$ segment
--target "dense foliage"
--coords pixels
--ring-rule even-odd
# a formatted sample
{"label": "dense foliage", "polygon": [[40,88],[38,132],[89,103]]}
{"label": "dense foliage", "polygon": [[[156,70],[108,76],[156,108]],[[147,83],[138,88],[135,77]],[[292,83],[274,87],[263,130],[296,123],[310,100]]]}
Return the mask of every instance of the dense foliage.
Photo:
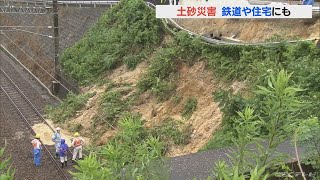
{"label": "dense foliage", "polygon": [[83,84],[89,83],[106,70],[112,69],[124,63],[131,69],[135,68],[135,66],[145,58],[147,54],[151,52],[156,45],[159,44],[162,38],[162,32],[160,20],[155,18],[155,12],[144,4],[143,0],[131,0],[129,1],[122,1],[114,7],[104,13],[95,26],[93,26],[78,43],[64,51],[61,58],[61,62],[63,70],[80,83]]}
{"label": "dense foliage", "polygon": [[[238,118],[234,120],[237,125],[235,129],[235,136],[232,140],[235,145],[235,148],[231,157],[233,168],[229,169],[225,166],[221,166],[221,163],[217,163],[216,170],[218,179],[224,179],[220,172],[225,172],[229,176],[234,176],[235,174],[245,176],[246,172],[249,172],[252,168],[256,166],[256,168],[263,167],[260,176],[276,176],[276,171],[283,168],[282,163],[285,162],[286,154],[278,152],[278,146],[294,135],[296,127],[299,126],[301,120],[298,116],[304,104],[298,100],[298,94],[303,90],[289,85],[289,80],[291,75],[282,70],[275,76],[271,74],[266,87],[262,86],[258,86],[258,90],[254,92],[258,95],[261,95],[261,106],[260,111],[255,111],[255,109],[247,106],[242,112],[238,112]],[[252,153],[252,143],[256,143],[255,150],[256,148],[257,153]],[[269,172],[266,171],[267,168]]]}
{"label": "dense foliage", "polygon": [[180,123],[177,121],[171,118],[166,118],[162,123],[155,125],[149,130],[151,134],[155,137],[159,137],[162,141],[168,143],[165,145],[169,145],[172,141],[174,144],[181,145],[185,145],[189,143],[191,138],[191,135],[193,130],[191,126],[191,125],[184,126]]}
{"label": "dense foliage", "polygon": [[162,49],[151,63],[150,67],[149,67],[147,72],[139,81],[137,85],[141,92],[143,92],[149,90],[161,101],[166,100],[170,97],[174,90],[174,85],[172,81],[171,80],[174,74],[177,70],[176,51],[173,47],[167,47]]}
{"label": "dense foliage", "polygon": [[311,165],[316,171],[316,172],[315,176],[319,178],[320,180],[320,128],[320,124],[318,118],[312,117],[306,121],[302,121],[296,129],[297,131],[296,138],[298,142],[298,146],[304,147],[305,150],[303,155],[302,156],[302,162],[308,165]]}
{"label": "dense foliage", "polygon": [[76,112],[86,105],[87,100],[94,95],[89,93],[83,94],[78,95],[71,93],[67,95],[67,96],[62,103],[55,107],[56,106],[47,106],[45,110],[48,118],[55,122],[64,122],[69,118],[75,115]]}
{"label": "dense foliage", "polygon": [[157,138],[148,135],[147,130],[143,127],[143,123],[139,116],[131,115],[125,115],[119,122],[119,126],[120,130],[114,139],[112,140],[99,151],[97,157],[94,153],[87,157],[83,161],[79,161],[77,168],[80,172],[73,173],[75,179],[116,179],[137,179],[141,180],[146,179],[167,179],[166,173],[168,172],[165,166],[162,158],[164,150],[164,144]]}
{"label": "dense foliage", "polygon": [[106,91],[102,96],[101,102],[100,103],[100,107],[99,111],[98,116],[95,117],[95,122],[94,127],[98,122],[103,123],[110,124],[114,126],[116,125],[118,120],[121,116],[122,114],[126,112],[128,105],[126,102],[127,101],[122,99],[121,100],[122,96],[119,91],[114,91],[110,90],[112,91]]}
{"label": "dense foliage", "polygon": [[[179,64],[184,63],[191,65],[200,60],[207,61],[207,67],[213,71],[218,78],[228,82],[235,80],[247,80],[252,88],[256,88],[257,83],[259,90],[250,97],[244,98],[239,94],[233,96],[232,91],[219,90],[214,93],[214,100],[220,102],[220,106],[224,115],[221,129],[214,134],[213,138],[207,145],[207,149],[223,147],[233,145],[237,147],[233,157],[233,167],[229,168],[223,163],[217,163],[216,168],[216,175],[221,179],[242,179],[246,177],[246,172],[250,172],[250,179],[265,179],[276,174],[268,174],[266,170],[272,168],[279,169],[279,162],[283,160],[280,156],[270,156],[276,153],[275,148],[293,133],[295,128],[300,130],[298,134],[298,142],[306,146],[309,150],[304,162],[312,164],[315,169],[319,169],[319,142],[320,92],[320,51],[312,43],[302,42],[295,44],[282,43],[271,46],[235,46],[231,45],[217,46],[206,44],[184,32],[179,32],[174,35],[174,42],[163,44],[153,58],[147,71],[137,84],[139,92],[150,91],[160,101],[169,99],[175,91],[175,79]],[[85,84],[92,81],[104,72],[124,63],[131,70],[154,49],[161,42],[162,30],[160,22],[155,17],[154,11],[146,7],[142,0],[121,1],[121,2],[111,10],[106,12],[96,25],[86,35],[83,39],[74,46],[65,51],[61,59],[64,70],[79,82]],[[143,123],[139,117],[123,114],[128,108],[126,102],[117,91],[108,92],[103,95],[101,107],[105,122],[111,123],[118,122],[121,130],[112,141],[105,146],[97,153],[93,153],[84,160],[79,162],[78,173],[74,173],[75,179],[104,179],[113,178],[154,179],[156,175],[163,175],[166,170],[159,168],[162,163],[161,159],[164,152],[165,141],[172,141],[176,144],[185,144],[189,142],[191,131],[189,127],[180,127],[172,121],[168,121],[148,131],[143,127]],[[248,156],[247,146],[251,143],[262,139],[267,141],[267,147],[257,143],[259,152],[256,156]],[[187,118],[191,116],[197,105],[196,99],[190,99],[186,103],[182,115]],[[299,125],[298,121],[307,119],[312,116],[316,117]],[[280,68],[295,73],[292,77]],[[66,113],[58,109],[56,115]],[[310,102],[302,107],[303,100]],[[182,99],[178,97],[174,100],[178,102]],[[273,72],[279,72],[277,77]],[[67,112],[65,117],[70,117]],[[310,144],[316,141],[316,145]]]}
{"label": "dense foliage", "polygon": [[14,178],[15,170],[13,170],[10,164],[10,158],[5,158],[4,155],[5,147],[1,148],[0,146],[0,179],[3,180],[13,180]]}
{"label": "dense foliage", "polygon": [[195,97],[189,97],[186,101],[184,107],[184,109],[181,115],[185,118],[188,119],[192,116],[193,112],[196,110],[198,101],[197,100]]}

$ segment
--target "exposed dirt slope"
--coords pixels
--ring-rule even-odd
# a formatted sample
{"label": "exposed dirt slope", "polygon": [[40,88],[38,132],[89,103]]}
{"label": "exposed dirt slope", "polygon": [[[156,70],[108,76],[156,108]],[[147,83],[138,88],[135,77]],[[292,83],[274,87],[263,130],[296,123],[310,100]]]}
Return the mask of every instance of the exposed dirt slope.
{"label": "exposed dirt slope", "polygon": [[177,22],[183,27],[197,33],[204,34],[216,33],[217,34],[221,33],[222,36],[231,37],[247,42],[262,42],[270,38],[274,35],[278,35],[282,38],[289,40],[299,39],[318,38],[320,37],[320,21],[319,16],[311,19],[300,20],[302,19],[275,19],[271,20],[265,19],[258,20],[248,19],[177,19]]}
{"label": "exposed dirt slope", "polygon": [[[173,146],[169,147],[168,156],[175,156],[197,152],[203,145],[207,143],[213,133],[219,125],[221,121],[221,113],[218,107],[217,103],[213,102],[212,97],[212,93],[218,86],[211,72],[205,69],[205,65],[204,62],[199,62],[191,67],[182,63],[179,68],[179,75],[176,82],[177,87],[175,96],[180,96],[182,100],[178,103],[174,103],[174,96],[167,101],[160,103],[148,92],[141,94],[138,98],[138,103],[132,109],[132,111],[140,113],[146,122],[145,126],[149,127],[160,124],[165,119],[169,117],[173,118],[175,121],[179,121],[186,125],[191,125],[193,130],[189,144],[185,146]],[[73,124],[80,124],[84,127],[80,132],[83,134],[91,135],[92,129],[93,117],[97,114],[99,107],[99,103],[102,94],[105,90],[106,86],[97,87],[93,86],[85,92],[96,92],[96,95],[90,98],[84,110],[77,113],[76,117],[63,126],[67,127]],[[125,66],[122,66],[105,76],[107,79],[111,79],[116,83],[129,83],[133,88],[135,86],[141,76],[146,70],[148,66],[148,62],[143,62],[133,71],[127,70]],[[197,109],[193,114],[190,119],[186,119],[182,118],[181,113],[183,110],[185,101],[189,97],[196,97],[198,101]],[[99,145],[104,144],[113,137],[117,130],[108,130],[96,141]],[[126,95],[131,94],[136,91],[136,87],[131,89],[133,90]]]}
{"label": "exposed dirt slope", "polygon": [[[205,144],[206,144],[211,137],[212,133],[219,125],[221,121],[221,113],[216,103],[212,99],[212,92],[219,86],[212,77],[213,77],[212,73],[205,69],[205,65],[204,62],[197,62],[194,66],[190,67],[184,64],[183,63],[179,69],[179,77],[177,80],[177,84],[176,95],[183,97],[178,105],[174,103],[174,97],[163,103],[157,103],[153,97],[145,96],[144,102],[140,106],[135,107],[135,111],[140,112],[147,121],[147,126],[157,125],[167,117],[170,117],[185,124],[189,124],[192,126],[193,130],[191,137],[191,142],[185,146],[176,146],[170,147],[168,154],[170,156],[177,156],[196,152]],[[184,103],[188,97],[196,97],[198,101],[197,109],[193,114],[190,119],[185,119],[180,115],[184,107]],[[150,112],[155,112],[156,116]]]}

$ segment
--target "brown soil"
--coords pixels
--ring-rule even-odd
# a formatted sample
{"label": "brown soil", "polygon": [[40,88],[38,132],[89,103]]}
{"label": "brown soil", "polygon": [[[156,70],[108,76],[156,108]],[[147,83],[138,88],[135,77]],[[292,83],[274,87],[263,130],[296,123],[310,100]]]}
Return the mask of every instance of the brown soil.
{"label": "brown soil", "polygon": [[[92,93],[95,92],[96,94],[88,100],[85,108],[77,113],[76,117],[71,120],[66,124],[61,126],[66,128],[73,124],[81,124],[83,128],[80,132],[85,135],[92,136],[91,132],[92,128],[93,119],[97,114],[99,110],[99,106],[101,97],[103,93],[106,90],[107,86],[106,85],[99,87],[94,86],[87,89],[83,89],[84,92]],[[113,82],[121,84],[122,83],[127,83],[135,85],[142,74],[144,73],[147,68],[147,62],[142,62],[137,66],[135,70],[131,71],[128,71],[125,65],[122,66],[107,74],[105,78],[112,79]],[[117,130],[108,130],[97,140],[96,144],[100,145],[104,144],[116,134]],[[97,129],[101,129],[100,125]]]}
{"label": "brown soil", "polygon": [[[32,127],[35,132],[41,134],[41,140],[44,144],[49,145],[54,145],[54,143],[51,138],[52,138],[53,133],[51,129],[45,124],[43,123],[38,123],[40,124],[36,124]],[[71,146],[71,139],[74,138],[72,133],[70,132],[66,129],[61,129],[61,135],[64,140],[65,138],[66,143],[70,146]],[[82,136],[87,145],[90,144],[90,139]],[[55,127],[51,124],[54,124],[49,120],[46,121],[52,126],[50,127]]]}
{"label": "brown soil", "polygon": [[[95,95],[88,100],[83,110],[77,112],[77,113],[74,118],[70,120],[65,124],[60,124],[60,126],[67,130],[69,126],[80,124],[83,128],[78,132],[83,135],[81,136],[86,136],[90,137],[92,135],[90,130],[91,130],[93,119],[96,114],[97,114],[99,107],[99,100],[102,94],[105,90],[107,86],[98,87],[94,86],[84,92],[91,93],[95,93]],[[90,138],[83,138],[87,141],[85,142],[90,142]]]}
{"label": "brown soil", "polygon": [[117,83],[123,83],[136,84],[140,77],[146,70],[148,65],[146,61],[144,61],[137,66],[135,70],[131,71],[129,71],[126,66],[127,65],[123,65],[112,72],[110,76],[108,76],[108,79],[113,79],[111,80]]}
{"label": "brown soil", "polygon": [[219,34],[220,33],[226,37],[233,37],[240,40],[247,42],[262,42],[270,38],[275,35],[280,35],[280,37],[289,40],[299,39],[320,38],[320,21],[319,17],[314,17],[316,18],[304,20],[298,19],[282,19],[270,20],[264,19],[260,20],[248,19],[176,19],[179,25],[187,29],[200,34],[207,35],[211,33]]}
{"label": "brown soil", "polygon": [[[221,122],[221,113],[217,103],[212,100],[212,92],[221,86],[215,80],[213,74],[210,70],[205,69],[205,62],[197,62],[191,67],[185,64],[180,65],[176,82],[176,94],[167,101],[160,103],[148,92],[141,94],[136,105],[132,107],[132,111],[140,113],[146,122],[145,126],[148,128],[159,124],[165,119],[169,117],[173,118],[174,120],[182,122],[183,125],[191,125],[193,130],[189,144],[180,146],[174,145],[170,145],[167,156],[177,156],[196,152],[209,141],[213,133],[219,126]],[[68,124],[80,124],[84,127],[80,132],[89,136],[91,136],[93,118],[97,113],[99,109],[99,103],[102,94],[105,90],[107,86],[98,87],[94,86],[84,91],[89,92],[96,92],[96,95],[91,98],[87,103],[85,108],[81,111],[79,111],[74,119],[70,120]],[[107,74],[105,78],[110,79],[116,83],[129,83],[134,87],[146,70],[148,66],[148,62],[143,62],[138,65],[136,69],[132,71],[128,71],[124,65]],[[185,102],[188,97],[196,97],[198,102],[197,109],[189,119],[184,119],[181,115]],[[115,130],[108,130],[100,136],[95,144],[100,145],[106,144],[117,132],[117,129]],[[231,88],[236,91],[242,91],[245,87],[245,82],[236,82],[226,88]],[[181,101],[175,105],[174,96],[182,96]],[[136,89],[132,88],[128,94],[133,93]],[[116,88],[121,90],[122,87]],[[67,127],[68,125],[62,126]]]}
{"label": "brown soil", "polygon": [[[191,142],[185,146],[175,146],[169,147],[168,156],[177,156],[196,152],[205,144],[206,144],[211,137],[212,133],[219,125],[221,121],[221,113],[216,103],[212,101],[212,93],[217,86],[218,86],[212,77],[212,73],[205,69],[205,62],[197,62],[194,66],[190,67],[184,64],[183,63],[179,69],[179,77],[177,81],[176,95],[183,97],[179,104],[175,105],[173,98],[163,103],[157,103],[157,101],[147,93],[142,95],[145,100],[146,101],[134,108],[134,111],[141,113],[147,122],[145,126],[149,127],[153,125],[158,124],[166,118],[169,117],[182,122],[186,125],[189,124],[193,127],[193,132],[191,136]],[[189,120],[187,120],[182,118],[181,113],[183,111],[184,103],[187,98],[192,96],[197,98],[198,102],[197,108]]]}

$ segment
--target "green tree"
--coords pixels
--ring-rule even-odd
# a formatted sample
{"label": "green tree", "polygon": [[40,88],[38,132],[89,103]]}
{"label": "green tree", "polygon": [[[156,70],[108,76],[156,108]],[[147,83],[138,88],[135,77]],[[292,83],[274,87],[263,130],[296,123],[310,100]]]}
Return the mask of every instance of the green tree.
{"label": "green tree", "polygon": [[[294,131],[291,127],[294,125],[298,125],[299,121],[297,116],[304,104],[298,100],[297,93],[303,90],[289,85],[290,74],[283,70],[282,70],[276,75],[270,74],[267,87],[259,86],[257,91],[255,92],[261,100],[261,105],[260,112],[255,114],[253,108],[246,107],[243,113],[239,112],[238,114],[241,119],[235,120],[237,136],[233,140],[235,147],[232,154],[230,156],[233,166],[234,167],[228,168],[220,163],[216,164],[216,171],[217,177],[224,179],[224,176],[232,177],[245,176],[246,173],[256,169],[259,175],[264,177],[267,173],[265,169],[276,171],[277,169],[282,168],[285,156],[277,151],[276,150],[279,145],[294,135]],[[252,155],[247,148],[248,146],[253,146],[255,150],[257,155]],[[276,173],[270,173],[270,176],[274,176]]]}
{"label": "green tree", "polygon": [[262,113],[259,115],[263,123],[262,127],[267,130],[267,147],[261,147],[263,153],[260,154],[257,158],[257,163],[263,166],[267,165],[270,166],[275,165],[275,163],[279,163],[277,158],[271,159],[271,155],[275,153],[276,148],[287,139],[292,137],[295,131],[289,128],[287,128],[295,124],[299,123],[299,119],[297,116],[301,111],[303,106],[303,102],[299,101],[299,96],[298,98],[297,93],[303,91],[302,89],[295,87],[289,85],[289,81],[292,74],[288,74],[285,70],[281,70],[276,77],[272,73],[268,80],[268,87],[257,86],[260,89],[256,91],[256,93],[263,96],[262,101],[263,108],[262,109]]}
{"label": "green tree", "polygon": [[96,24],[86,33],[84,37],[73,46],[65,50],[61,56],[61,65],[63,70],[80,84],[85,85],[90,84],[106,71],[111,70],[125,63],[129,69],[134,69],[138,63],[142,62],[159,44],[162,40],[162,35],[163,33],[161,21],[155,17],[155,12],[147,6],[143,0],[126,0],[120,2],[112,8],[108,9],[100,18]]}

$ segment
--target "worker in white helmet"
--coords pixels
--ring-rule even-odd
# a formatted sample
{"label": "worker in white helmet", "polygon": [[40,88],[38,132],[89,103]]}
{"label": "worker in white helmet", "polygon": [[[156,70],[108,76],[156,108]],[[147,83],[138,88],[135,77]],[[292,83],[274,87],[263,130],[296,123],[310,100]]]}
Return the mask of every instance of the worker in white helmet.
{"label": "worker in white helmet", "polygon": [[79,159],[82,159],[82,153],[84,142],[84,141],[80,136],[78,132],[77,131],[74,135],[75,137],[72,141],[72,146],[74,147],[72,160],[75,161],[77,157],[78,152],[79,154]]}
{"label": "worker in white helmet", "polygon": [[52,137],[52,141],[56,144],[55,145],[56,156],[58,159],[59,155],[61,140],[61,136],[60,131],[61,129],[58,127],[57,126],[56,131],[53,135]]}
{"label": "worker in white helmet", "polygon": [[42,148],[40,140],[40,134],[36,134],[34,138],[31,142],[33,147],[34,160],[34,164],[37,166],[40,166],[41,164],[41,152]]}

